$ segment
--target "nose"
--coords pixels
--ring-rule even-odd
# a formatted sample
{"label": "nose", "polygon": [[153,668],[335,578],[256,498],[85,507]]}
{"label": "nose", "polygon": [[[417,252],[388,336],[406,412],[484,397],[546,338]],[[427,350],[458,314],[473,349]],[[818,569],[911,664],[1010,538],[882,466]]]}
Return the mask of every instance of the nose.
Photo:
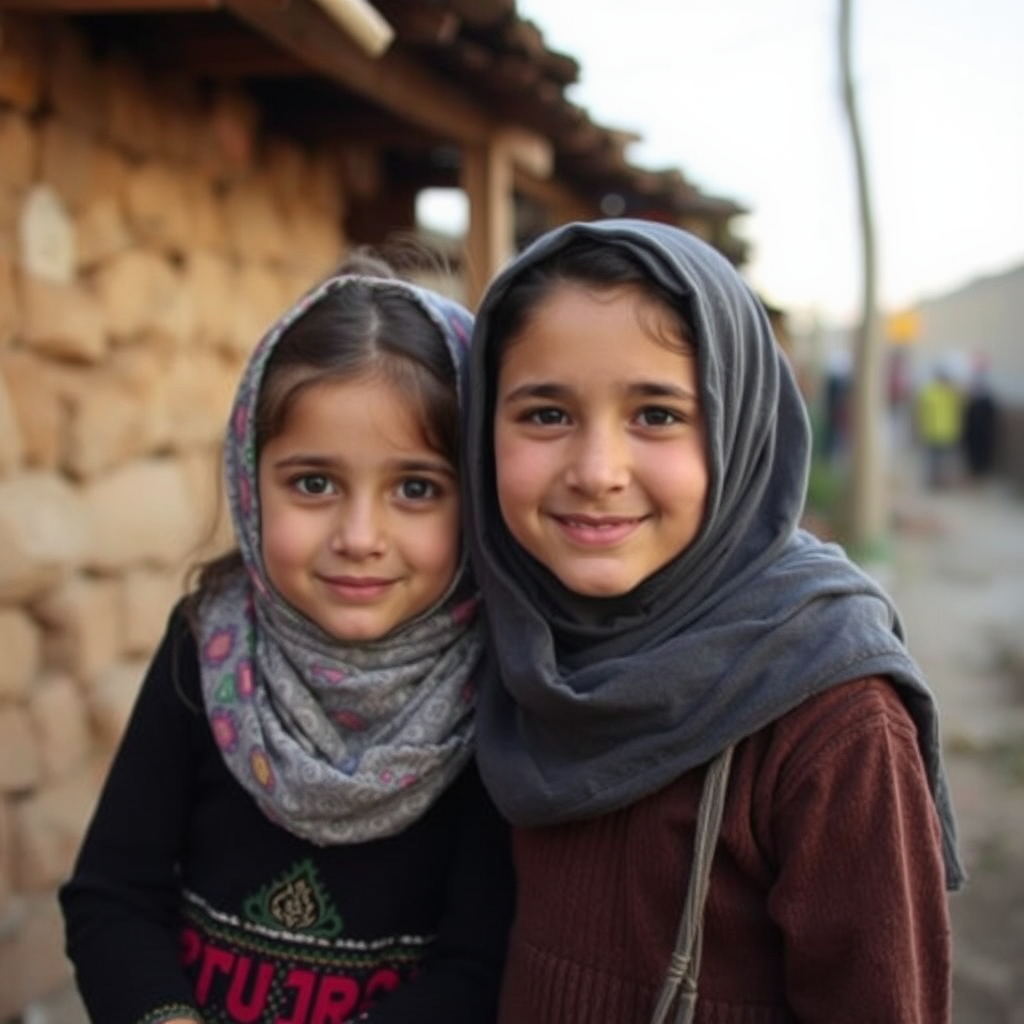
{"label": "nose", "polygon": [[569,486],[588,496],[594,497],[622,489],[628,484],[630,472],[629,443],[621,428],[616,424],[589,424],[577,434],[567,469],[566,479]]}
{"label": "nose", "polygon": [[368,496],[352,495],[338,510],[331,539],[332,550],[351,559],[365,559],[383,553],[386,533],[381,509]]}

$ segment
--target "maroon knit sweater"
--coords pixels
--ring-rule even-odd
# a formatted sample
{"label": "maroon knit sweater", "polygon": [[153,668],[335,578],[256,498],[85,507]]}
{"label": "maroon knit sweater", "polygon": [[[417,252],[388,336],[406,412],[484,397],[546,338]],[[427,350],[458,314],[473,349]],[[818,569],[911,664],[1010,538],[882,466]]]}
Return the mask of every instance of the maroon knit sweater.
{"label": "maroon knit sweater", "polygon": [[[737,746],[704,919],[704,941],[696,1020],[700,1024],[866,1024],[941,1024],[950,1020],[951,940],[939,828],[922,766],[913,724],[892,688],[878,679],[849,683],[809,701]],[[673,945],[690,864],[703,769],[697,769],[631,807],[600,818],[570,825],[516,830],[519,906],[507,963],[500,1024],[648,1024]]]}

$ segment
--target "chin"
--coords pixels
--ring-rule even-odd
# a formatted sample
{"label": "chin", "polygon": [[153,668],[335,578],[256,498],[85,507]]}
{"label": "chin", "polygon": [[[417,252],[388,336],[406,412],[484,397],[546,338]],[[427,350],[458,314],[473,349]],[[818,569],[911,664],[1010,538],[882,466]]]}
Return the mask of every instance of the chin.
{"label": "chin", "polygon": [[566,579],[560,576],[560,580],[567,589],[581,596],[599,598],[610,598],[622,596],[636,587],[638,581],[624,581],[619,578],[597,578],[591,577]]}

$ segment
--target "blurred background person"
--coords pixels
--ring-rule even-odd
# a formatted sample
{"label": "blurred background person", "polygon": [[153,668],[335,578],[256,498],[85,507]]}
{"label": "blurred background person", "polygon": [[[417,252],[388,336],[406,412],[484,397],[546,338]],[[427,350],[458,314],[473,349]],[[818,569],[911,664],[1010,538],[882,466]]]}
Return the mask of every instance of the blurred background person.
{"label": "blurred background person", "polygon": [[956,478],[958,453],[962,435],[963,409],[962,396],[951,371],[941,363],[936,365],[931,375],[918,392],[915,407],[916,436],[924,452],[925,484],[928,489],[934,490],[950,486]]}
{"label": "blurred background person", "polygon": [[985,356],[979,354],[974,360],[967,394],[964,401],[962,435],[962,449],[969,478],[976,483],[990,476],[994,463],[997,434],[997,409],[990,382],[988,361]]}

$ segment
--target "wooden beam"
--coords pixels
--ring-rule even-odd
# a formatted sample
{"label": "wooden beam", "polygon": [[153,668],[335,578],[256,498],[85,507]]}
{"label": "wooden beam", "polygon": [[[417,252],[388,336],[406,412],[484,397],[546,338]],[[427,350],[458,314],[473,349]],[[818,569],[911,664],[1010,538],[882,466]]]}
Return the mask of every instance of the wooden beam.
{"label": "wooden beam", "polygon": [[505,148],[497,143],[466,147],[463,153],[462,187],[468,198],[470,215],[465,244],[464,272],[467,304],[472,310],[477,305],[488,282],[514,253],[515,245],[512,162]]}
{"label": "wooden beam", "polygon": [[15,11],[30,11],[36,13],[95,14],[130,13],[184,12],[214,10],[222,7],[222,0],[0,0],[0,9]]}
{"label": "wooden beam", "polygon": [[502,148],[516,168],[522,168],[537,178],[549,178],[553,170],[554,160],[554,148],[552,143],[538,135],[521,128],[504,128],[498,132],[495,138],[496,144]]}
{"label": "wooden beam", "polygon": [[244,22],[302,59],[306,64],[352,91],[443,138],[469,144],[479,144],[495,127],[488,116],[455,87],[450,86],[399,52],[391,52],[376,60],[367,56],[310,0],[292,0],[286,5],[266,0],[223,0],[224,6]]}
{"label": "wooden beam", "polygon": [[515,190],[543,207],[547,213],[547,228],[571,220],[587,220],[601,215],[598,203],[569,188],[563,181],[553,179],[541,180],[522,170],[517,170],[515,177]]}

